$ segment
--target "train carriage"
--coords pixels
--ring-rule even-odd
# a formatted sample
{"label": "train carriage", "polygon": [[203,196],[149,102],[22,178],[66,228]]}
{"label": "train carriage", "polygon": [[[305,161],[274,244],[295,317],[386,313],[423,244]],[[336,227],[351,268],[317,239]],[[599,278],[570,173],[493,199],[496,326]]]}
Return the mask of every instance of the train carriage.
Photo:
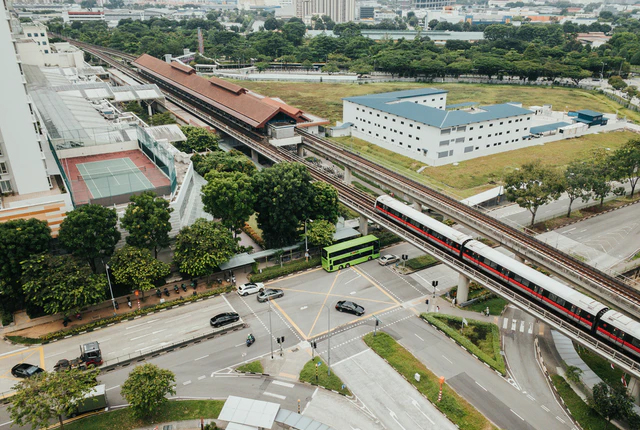
{"label": "train carriage", "polygon": [[600,339],[604,340],[607,344],[624,353],[631,356],[637,361],[640,357],[640,323],[624,315],[617,311],[609,310],[603,314],[599,322],[596,334]]}
{"label": "train carriage", "polygon": [[508,285],[512,289],[534,301],[542,304],[556,314],[591,331],[595,329],[594,324],[602,313],[608,309],[605,305],[526,265],[480,242],[474,240],[465,244],[463,252],[463,260],[489,276]]}
{"label": "train carriage", "polygon": [[459,257],[463,244],[473,238],[440,222],[401,202],[390,196],[385,195],[379,197],[376,201],[375,209],[379,213],[399,226],[407,230],[419,235],[435,246],[454,256]]}

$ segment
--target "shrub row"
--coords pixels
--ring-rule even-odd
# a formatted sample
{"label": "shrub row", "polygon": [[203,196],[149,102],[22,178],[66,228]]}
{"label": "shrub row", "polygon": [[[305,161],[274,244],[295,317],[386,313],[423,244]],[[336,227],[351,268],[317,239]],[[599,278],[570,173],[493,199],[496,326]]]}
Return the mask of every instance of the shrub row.
{"label": "shrub row", "polygon": [[200,293],[195,296],[187,296],[171,301],[151,306],[138,310],[94,321],[80,326],[65,330],[61,330],[46,334],[38,338],[27,338],[19,336],[6,336],[11,341],[21,343],[47,343],[67,336],[81,333],[86,331],[89,332],[106,325],[124,320],[130,319],[136,316],[145,314],[174,306],[180,304],[195,301],[199,299],[232,291],[235,287],[230,286],[222,287],[213,290]]}
{"label": "shrub row", "polygon": [[504,361],[501,354],[500,337],[499,328],[495,324],[483,322],[471,319],[467,319],[467,323],[479,326],[490,326],[492,335],[492,345],[495,359],[491,357],[474,344],[466,337],[448,325],[446,321],[454,321],[461,325],[462,318],[457,316],[443,315],[432,313],[422,313],[421,317],[442,331],[481,360],[502,374],[503,376],[506,375],[506,369]]}
{"label": "shrub row", "polygon": [[386,230],[381,230],[373,233],[373,234],[380,239],[380,247],[384,247],[401,242],[403,239],[396,235]]}
{"label": "shrub row", "polygon": [[308,263],[304,258],[285,263],[280,268],[280,265],[272,266],[262,269],[262,273],[251,274],[249,279],[253,282],[262,282],[273,279],[303,270],[315,267],[321,265],[321,259],[320,255],[309,259]]}
{"label": "shrub row", "polygon": [[253,240],[255,242],[261,247],[265,250],[266,246],[265,241],[258,235],[248,223],[244,223],[246,224],[242,227],[242,231],[251,237]]}
{"label": "shrub row", "polygon": [[437,259],[429,255],[423,255],[418,257],[413,258],[406,261],[406,266],[414,270],[420,270],[441,263]]}

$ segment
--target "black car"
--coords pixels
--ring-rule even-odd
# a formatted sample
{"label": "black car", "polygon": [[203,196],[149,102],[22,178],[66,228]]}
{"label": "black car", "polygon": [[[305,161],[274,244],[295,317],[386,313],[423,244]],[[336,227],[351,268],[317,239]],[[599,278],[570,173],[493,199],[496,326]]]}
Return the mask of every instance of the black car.
{"label": "black car", "polygon": [[44,372],[45,371],[37,366],[26,363],[21,363],[11,368],[11,373],[14,377],[19,378],[28,378],[34,375]]}
{"label": "black car", "polygon": [[360,316],[365,313],[365,309],[361,306],[353,302],[347,301],[338,301],[335,307],[338,311],[351,313]]}
{"label": "black car", "polygon": [[281,297],[283,297],[284,293],[283,290],[279,289],[269,289],[271,288],[263,290],[259,294],[258,292],[257,298],[258,302],[266,302],[266,301],[275,299]]}
{"label": "black car", "polygon": [[239,315],[234,312],[229,312],[225,313],[221,313],[211,318],[210,322],[211,326],[215,327],[219,327],[235,322],[239,321]]}

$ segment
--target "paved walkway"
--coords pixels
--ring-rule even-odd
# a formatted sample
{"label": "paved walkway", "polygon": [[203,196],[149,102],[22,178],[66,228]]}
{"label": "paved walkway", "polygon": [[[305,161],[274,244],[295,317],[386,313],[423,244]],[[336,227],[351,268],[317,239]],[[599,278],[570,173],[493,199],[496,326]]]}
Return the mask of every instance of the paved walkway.
{"label": "paved walkway", "polygon": [[[201,422],[198,418],[198,420],[193,420],[175,421],[163,423],[160,423],[136,429],[135,430],[201,430]],[[204,424],[214,423],[217,421],[213,419],[204,419]]]}
{"label": "paved walkway", "polygon": [[[603,382],[602,379],[595,374],[580,357],[576,351],[572,340],[555,330],[551,330],[553,339],[557,352],[565,363],[570,366],[574,366],[582,370],[581,380],[591,391],[596,384]],[[579,390],[575,390],[585,401],[586,399],[587,395]],[[557,369],[557,373],[564,376],[565,372],[563,369]]]}

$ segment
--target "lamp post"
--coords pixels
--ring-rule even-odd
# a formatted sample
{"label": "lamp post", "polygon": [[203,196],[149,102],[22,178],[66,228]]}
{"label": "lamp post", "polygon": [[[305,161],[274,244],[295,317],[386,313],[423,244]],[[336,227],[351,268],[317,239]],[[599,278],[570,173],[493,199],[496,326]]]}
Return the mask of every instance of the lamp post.
{"label": "lamp post", "polygon": [[270,343],[271,355],[271,359],[273,359],[273,337],[272,330],[271,311],[271,300],[272,299],[268,298],[269,308],[269,327]]}
{"label": "lamp post", "polygon": [[308,248],[307,229],[307,219],[305,219],[304,227],[305,237],[305,261],[308,262],[309,255]]}
{"label": "lamp post", "polygon": [[607,64],[608,63],[602,62],[601,61],[602,66],[601,79],[604,79],[604,68]]}
{"label": "lamp post", "polygon": [[[114,311],[114,315],[116,315],[116,307],[115,300],[113,295],[112,286],[110,280],[109,272],[109,268],[108,264],[105,264],[105,268],[108,280],[108,283],[112,300],[112,304]],[[102,261],[103,263],[104,265],[104,261]]]}

